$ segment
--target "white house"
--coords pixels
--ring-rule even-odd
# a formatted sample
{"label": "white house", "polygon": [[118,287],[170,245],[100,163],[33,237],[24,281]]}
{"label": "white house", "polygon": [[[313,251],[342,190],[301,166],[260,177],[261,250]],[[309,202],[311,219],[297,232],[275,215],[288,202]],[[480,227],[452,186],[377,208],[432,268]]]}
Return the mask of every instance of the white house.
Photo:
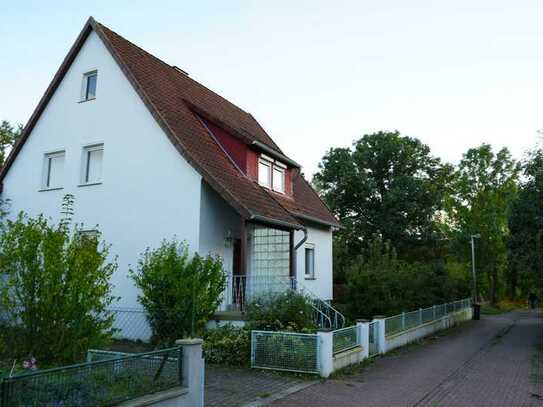
{"label": "white house", "polygon": [[211,252],[221,255],[230,280],[221,310],[240,310],[248,296],[265,289],[300,288],[323,300],[332,300],[332,232],[339,224],[301,174],[299,165],[284,154],[252,116],[189,77],[187,73],[156,58],[99,23],[90,17],[35,110],[0,174],[3,199],[10,199],[13,216],[22,209],[32,215],[42,213],[57,220],[63,195],[70,193],[75,196],[75,221],[83,223],[91,230],[98,226],[105,241],[112,245],[111,252],[118,256],[119,269],[114,276],[115,294],[122,298],[119,306],[137,307],[137,291],[127,274],[128,265],[135,266],[140,255],[146,248],[158,246],[162,239],[176,237],[187,242],[192,250],[204,254]]}

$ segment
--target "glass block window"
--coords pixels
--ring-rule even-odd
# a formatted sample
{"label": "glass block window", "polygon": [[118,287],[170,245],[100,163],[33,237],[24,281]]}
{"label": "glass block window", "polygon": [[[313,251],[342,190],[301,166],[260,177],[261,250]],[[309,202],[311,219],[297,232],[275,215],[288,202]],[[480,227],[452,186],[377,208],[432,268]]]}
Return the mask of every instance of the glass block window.
{"label": "glass block window", "polygon": [[250,230],[250,240],[249,244],[250,248],[250,272],[252,276],[289,276],[290,272],[290,232],[261,226],[253,226]]}

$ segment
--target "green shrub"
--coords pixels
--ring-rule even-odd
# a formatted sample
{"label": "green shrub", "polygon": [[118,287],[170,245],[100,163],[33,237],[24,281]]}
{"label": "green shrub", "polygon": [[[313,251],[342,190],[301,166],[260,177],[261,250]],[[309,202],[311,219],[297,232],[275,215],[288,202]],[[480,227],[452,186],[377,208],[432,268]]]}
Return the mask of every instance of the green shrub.
{"label": "green shrub", "polygon": [[347,274],[347,294],[348,316],[352,318],[365,317],[370,317],[374,315],[392,315],[459,299],[470,296],[469,274],[464,265],[452,262],[423,263],[402,261],[397,258],[395,250],[386,242],[377,237],[370,242],[366,255],[354,260]]}
{"label": "green shrub", "polygon": [[210,256],[202,257],[196,253],[189,257],[189,247],[184,243],[180,243],[175,240],[169,241],[164,240],[159,248],[152,250],[148,248],[139,262],[137,271],[129,270],[130,275],[142,292],[137,298],[147,312],[147,318],[153,333],[152,341],[159,345],[171,345],[177,340],[203,331],[205,325],[214,313],[221,302],[221,297],[226,285],[226,276],[223,270],[222,261],[219,257]]}
{"label": "green shrub", "polygon": [[289,290],[281,293],[271,293],[264,294],[254,299],[248,303],[246,310],[246,317],[251,328],[258,330],[281,331],[291,331],[302,332],[316,329],[313,310],[310,299],[302,294],[293,290]]}
{"label": "green shrub", "polygon": [[63,205],[64,219],[57,225],[53,224],[42,215],[32,218],[21,212],[14,221],[7,221],[0,237],[0,268],[6,275],[0,279],[0,307],[4,312],[4,322],[10,329],[4,329],[4,340],[14,356],[22,357],[35,356],[39,362],[69,362],[80,361],[88,348],[106,346],[111,337],[113,317],[106,310],[114,300],[110,279],[117,267],[116,262],[108,262],[108,247],[94,238],[85,237],[77,226],[71,228],[73,197],[66,195]]}
{"label": "green shrub", "polygon": [[250,329],[246,328],[236,328],[230,325],[226,325],[218,328],[207,330],[204,334],[204,355],[206,363],[219,364],[233,366],[248,366],[250,361]]}

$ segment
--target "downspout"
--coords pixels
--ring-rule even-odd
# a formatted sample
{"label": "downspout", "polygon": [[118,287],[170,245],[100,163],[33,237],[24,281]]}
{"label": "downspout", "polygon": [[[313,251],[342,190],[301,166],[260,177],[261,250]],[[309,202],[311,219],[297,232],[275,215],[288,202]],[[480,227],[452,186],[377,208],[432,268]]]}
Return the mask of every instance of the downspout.
{"label": "downspout", "polygon": [[304,244],[307,240],[308,236],[307,230],[308,229],[304,228],[301,230],[304,232],[304,236],[300,242],[294,247],[294,251],[295,251]]}
{"label": "downspout", "polygon": [[[296,278],[297,272],[296,268],[297,260],[296,252],[307,240],[308,236],[307,229],[304,227],[302,230],[304,234],[303,238],[293,247],[292,254],[291,265],[292,263],[292,277],[294,277],[294,282],[296,282]],[[292,287],[295,288],[297,287]]]}

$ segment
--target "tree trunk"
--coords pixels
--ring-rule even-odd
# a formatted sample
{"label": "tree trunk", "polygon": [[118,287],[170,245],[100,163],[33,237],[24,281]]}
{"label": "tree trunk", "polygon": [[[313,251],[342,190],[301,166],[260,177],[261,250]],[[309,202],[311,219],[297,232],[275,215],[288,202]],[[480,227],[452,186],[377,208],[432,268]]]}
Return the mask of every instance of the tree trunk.
{"label": "tree trunk", "polygon": [[513,267],[511,267],[510,286],[510,295],[511,299],[515,299],[516,295],[516,292],[518,284],[518,274],[516,269],[513,265]]}
{"label": "tree trunk", "polygon": [[497,305],[497,292],[496,294],[497,288],[497,270],[496,268],[492,268],[490,276],[490,291],[489,295],[491,304],[493,305]]}

